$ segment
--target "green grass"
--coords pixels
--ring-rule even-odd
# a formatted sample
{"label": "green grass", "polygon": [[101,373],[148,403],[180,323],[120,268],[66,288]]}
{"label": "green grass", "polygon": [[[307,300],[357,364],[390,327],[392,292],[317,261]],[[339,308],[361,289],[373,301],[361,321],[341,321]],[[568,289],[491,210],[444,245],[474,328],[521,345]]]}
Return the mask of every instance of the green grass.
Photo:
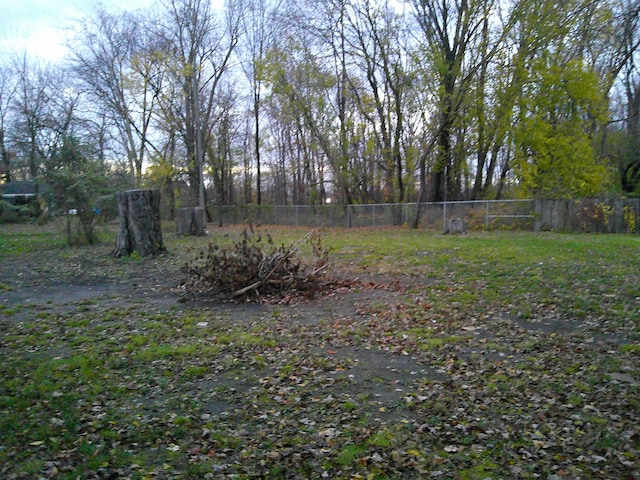
{"label": "green grass", "polygon": [[[91,473],[122,478],[282,477],[321,478],[324,471],[333,478],[420,478],[438,470],[443,478],[510,478],[517,466],[522,478],[547,477],[561,471],[585,478],[630,476],[622,462],[598,463],[593,455],[638,463],[637,452],[620,439],[636,429],[639,417],[640,329],[638,289],[640,282],[640,237],[624,235],[578,235],[520,232],[474,232],[462,237],[435,235],[421,230],[389,229],[327,229],[320,232],[335,269],[352,278],[370,278],[392,284],[394,275],[411,285],[405,290],[360,288],[364,294],[350,312],[326,313],[341,300],[341,291],[299,306],[228,306],[214,302],[156,305],[143,295],[138,304],[92,299],[57,305],[0,302],[0,476],[32,478],[57,477],[50,469],[58,464],[57,478],[76,478]],[[114,231],[107,229],[99,246],[68,249],[63,234],[51,226],[19,225],[0,232],[0,250],[18,271],[22,260],[36,271],[30,282],[61,278],[66,281],[125,282],[134,277],[143,289],[161,284],[210,242],[230,245],[243,228],[214,229],[208,238],[164,236],[170,254],[153,259],[116,260],[108,256]],[[310,230],[303,228],[266,227],[276,244],[296,242]],[[361,364],[352,359],[369,350],[397,362],[375,376],[368,370],[385,366]],[[3,275],[0,299],[30,287]],[[561,456],[551,449],[539,455],[540,443],[565,441]],[[521,325],[539,326],[546,321],[568,332],[528,330]],[[298,312],[305,309],[308,314],[301,323]]]}
{"label": "green grass", "polygon": [[62,229],[58,224],[53,222],[45,226],[38,226],[30,224],[3,224],[0,230],[0,251],[5,255],[21,255],[50,250],[61,250],[65,248],[66,242]]}
{"label": "green grass", "polygon": [[[474,233],[461,237],[431,235],[417,231],[400,229],[358,233],[347,231],[328,237],[326,244],[331,247],[339,262],[345,258],[366,270],[424,276],[435,279],[440,286],[452,290],[452,295],[447,295],[449,309],[452,301],[464,308],[484,302],[520,305],[519,314],[530,315],[539,304],[552,305],[566,315],[579,319],[592,315],[612,314],[615,320],[625,321],[631,313],[625,306],[637,296],[637,286],[640,282],[640,237],[627,235],[598,235],[509,232]],[[358,245],[357,250],[367,252],[365,260],[353,253],[353,245]]]}
{"label": "green grass", "polygon": [[366,446],[361,445],[350,444],[352,445],[347,445],[341,450],[339,452],[336,458],[337,464],[343,467],[347,467],[359,461],[360,458],[363,457],[366,451]]}

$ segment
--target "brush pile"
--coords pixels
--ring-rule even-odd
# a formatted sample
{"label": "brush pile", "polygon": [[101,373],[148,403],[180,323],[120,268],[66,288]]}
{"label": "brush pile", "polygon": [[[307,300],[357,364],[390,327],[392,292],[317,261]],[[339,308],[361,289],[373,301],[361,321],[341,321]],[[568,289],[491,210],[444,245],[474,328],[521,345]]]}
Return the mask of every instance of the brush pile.
{"label": "brush pile", "polygon": [[[326,273],[329,264],[328,251],[322,247],[320,236],[315,230],[306,235],[297,242],[288,246],[282,245],[276,247],[271,236],[258,234],[251,225],[231,247],[223,247],[210,243],[207,251],[202,251],[198,257],[184,265],[182,271],[186,276],[182,286],[188,296],[209,295],[220,295],[241,300],[283,299],[293,296],[312,297],[336,284]],[[298,256],[300,247],[306,244],[310,247],[312,262],[304,263]]]}

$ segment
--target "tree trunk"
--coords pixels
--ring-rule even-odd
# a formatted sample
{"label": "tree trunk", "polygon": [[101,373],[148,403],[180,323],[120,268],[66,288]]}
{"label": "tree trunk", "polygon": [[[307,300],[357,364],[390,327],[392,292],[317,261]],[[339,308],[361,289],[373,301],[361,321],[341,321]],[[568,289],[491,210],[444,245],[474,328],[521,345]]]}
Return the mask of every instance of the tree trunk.
{"label": "tree trunk", "polygon": [[143,257],[152,256],[164,252],[160,220],[160,192],[156,190],[130,190],[117,193],[117,198],[119,217],[119,230],[114,251],[111,254],[116,257],[127,256],[136,251]]}
{"label": "tree trunk", "polygon": [[205,210],[201,207],[186,207],[182,208],[178,208],[177,217],[178,234],[185,235],[203,236],[205,233]]}

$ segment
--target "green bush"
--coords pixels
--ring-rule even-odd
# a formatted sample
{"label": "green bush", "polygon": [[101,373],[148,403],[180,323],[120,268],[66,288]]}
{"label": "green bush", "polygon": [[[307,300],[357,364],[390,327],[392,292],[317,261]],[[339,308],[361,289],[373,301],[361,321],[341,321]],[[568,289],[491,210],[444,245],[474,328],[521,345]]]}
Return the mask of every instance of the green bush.
{"label": "green bush", "polygon": [[[97,240],[94,230],[97,219],[97,203],[100,196],[108,192],[108,181],[105,175],[105,169],[104,165],[87,157],[84,152],[85,146],[81,144],[74,137],[65,137],[59,152],[45,163],[44,176],[46,182],[45,197],[52,213],[67,215],[66,233],[69,245],[94,244]],[[69,211],[75,211],[74,215],[68,215]]]}
{"label": "green bush", "polygon": [[17,208],[8,202],[4,201],[5,200],[0,200],[0,223],[7,223],[14,222],[18,220],[18,215]]}

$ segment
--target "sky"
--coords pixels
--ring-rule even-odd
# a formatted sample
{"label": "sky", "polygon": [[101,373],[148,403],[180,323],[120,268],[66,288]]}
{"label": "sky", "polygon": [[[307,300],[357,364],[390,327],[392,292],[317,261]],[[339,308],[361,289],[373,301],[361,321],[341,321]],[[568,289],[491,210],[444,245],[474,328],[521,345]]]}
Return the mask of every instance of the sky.
{"label": "sky", "polygon": [[4,55],[10,56],[17,54],[21,55],[26,50],[28,54],[49,61],[56,61],[63,57],[67,52],[64,42],[66,33],[64,27],[70,25],[73,21],[93,12],[101,4],[111,11],[130,10],[146,7],[155,2],[151,0],[0,0],[0,58]]}

